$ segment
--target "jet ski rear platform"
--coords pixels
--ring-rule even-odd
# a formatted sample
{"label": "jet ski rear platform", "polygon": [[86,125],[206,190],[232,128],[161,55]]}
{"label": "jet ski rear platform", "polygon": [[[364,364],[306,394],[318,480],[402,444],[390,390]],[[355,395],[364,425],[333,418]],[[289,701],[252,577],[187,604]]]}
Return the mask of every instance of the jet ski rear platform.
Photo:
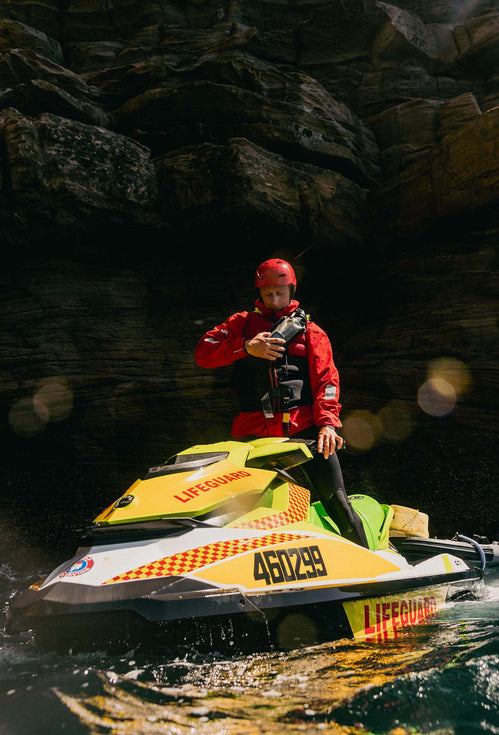
{"label": "jet ski rear platform", "polygon": [[391,537],[391,543],[410,563],[416,563],[440,553],[449,553],[457,556],[472,564],[480,564],[486,572],[492,572],[499,571],[499,542],[491,542],[487,539],[482,537],[467,537],[457,533],[455,538],[449,539],[410,537]]}

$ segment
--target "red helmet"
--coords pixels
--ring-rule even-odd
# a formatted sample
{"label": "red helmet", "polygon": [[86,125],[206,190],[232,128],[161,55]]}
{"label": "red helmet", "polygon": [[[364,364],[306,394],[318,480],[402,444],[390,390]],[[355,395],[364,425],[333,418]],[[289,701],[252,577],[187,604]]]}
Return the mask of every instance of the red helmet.
{"label": "red helmet", "polygon": [[296,278],[295,273],[292,267],[288,262],[281,259],[270,259],[263,262],[257,269],[255,277],[255,288],[272,287],[283,285],[290,285],[296,287]]}

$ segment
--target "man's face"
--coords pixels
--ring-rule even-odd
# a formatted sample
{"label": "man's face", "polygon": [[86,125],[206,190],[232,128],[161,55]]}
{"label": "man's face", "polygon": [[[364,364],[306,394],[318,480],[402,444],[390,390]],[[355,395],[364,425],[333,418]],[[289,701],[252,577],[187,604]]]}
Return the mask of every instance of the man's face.
{"label": "man's face", "polygon": [[266,308],[272,311],[279,311],[285,307],[290,303],[291,297],[290,286],[288,285],[283,286],[271,287],[265,287],[260,289],[261,298]]}

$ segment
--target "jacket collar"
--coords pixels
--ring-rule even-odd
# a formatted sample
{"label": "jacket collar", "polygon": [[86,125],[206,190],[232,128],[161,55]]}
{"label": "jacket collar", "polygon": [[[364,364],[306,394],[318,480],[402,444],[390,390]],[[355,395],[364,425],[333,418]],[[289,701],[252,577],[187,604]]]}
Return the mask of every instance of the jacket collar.
{"label": "jacket collar", "polygon": [[284,316],[286,316],[294,312],[299,306],[299,302],[293,298],[288,305],[281,310],[276,312],[271,311],[267,309],[260,298],[255,302],[256,311],[257,310],[266,318],[273,322],[277,321]]}

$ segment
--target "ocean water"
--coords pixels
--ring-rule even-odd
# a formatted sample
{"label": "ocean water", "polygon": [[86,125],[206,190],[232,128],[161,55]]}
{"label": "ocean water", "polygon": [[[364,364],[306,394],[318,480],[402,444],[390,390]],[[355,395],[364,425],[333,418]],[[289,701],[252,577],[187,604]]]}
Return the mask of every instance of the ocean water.
{"label": "ocean water", "polygon": [[10,597],[48,569],[48,560],[26,547],[16,549],[8,535],[2,533],[0,569],[0,735],[105,733],[235,735],[295,733],[375,734],[406,735],[423,732],[434,735],[472,735],[476,733],[499,733],[499,574],[486,575],[479,600],[450,603],[435,617],[395,641],[369,643],[345,638],[318,645],[287,651],[268,651],[242,655],[177,647],[141,652],[140,647],[111,654],[103,652],[69,655],[40,650],[30,635],[8,636],[2,631]]}

